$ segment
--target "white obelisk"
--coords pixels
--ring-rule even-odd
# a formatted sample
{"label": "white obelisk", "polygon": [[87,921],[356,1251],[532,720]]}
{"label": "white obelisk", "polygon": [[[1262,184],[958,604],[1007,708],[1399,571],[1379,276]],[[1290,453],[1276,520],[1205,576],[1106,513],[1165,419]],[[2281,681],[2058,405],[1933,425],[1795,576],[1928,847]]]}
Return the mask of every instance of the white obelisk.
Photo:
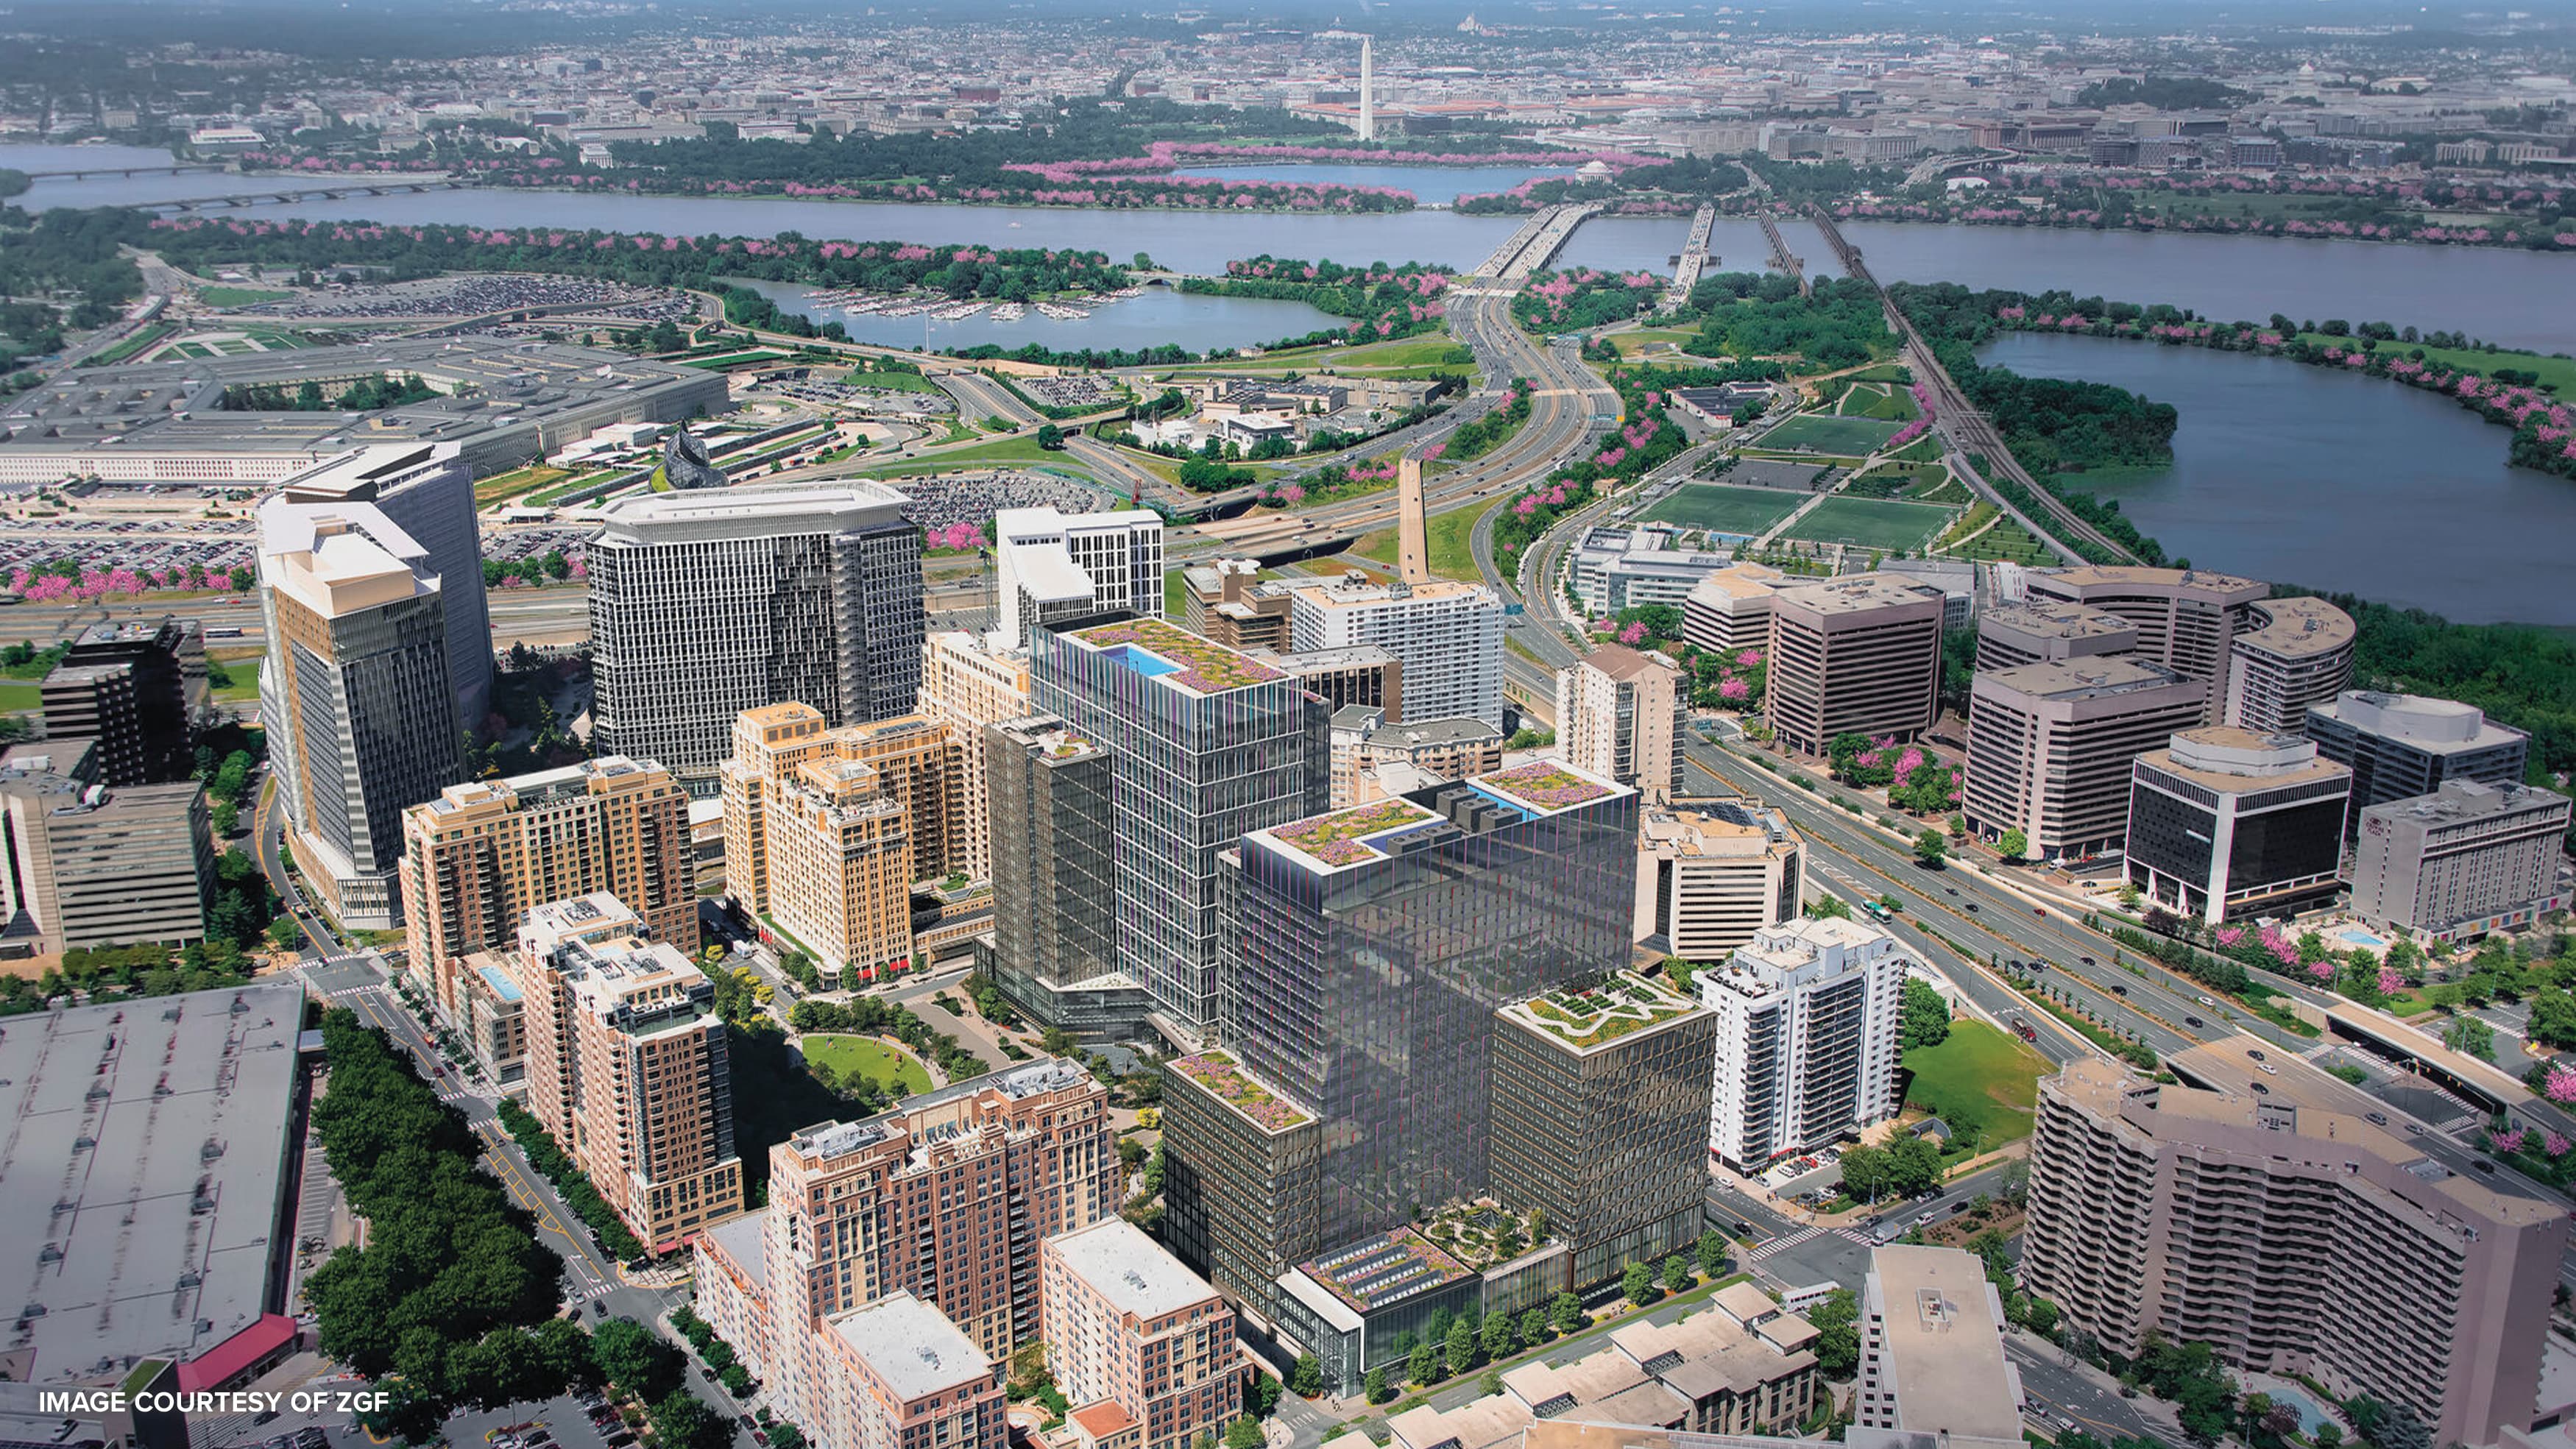
{"label": "white obelisk", "polygon": [[1373,67],[1373,39],[1364,35],[1362,44],[1360,83],[1360,106],[1359,139],[1372,142],[1375,138]]}

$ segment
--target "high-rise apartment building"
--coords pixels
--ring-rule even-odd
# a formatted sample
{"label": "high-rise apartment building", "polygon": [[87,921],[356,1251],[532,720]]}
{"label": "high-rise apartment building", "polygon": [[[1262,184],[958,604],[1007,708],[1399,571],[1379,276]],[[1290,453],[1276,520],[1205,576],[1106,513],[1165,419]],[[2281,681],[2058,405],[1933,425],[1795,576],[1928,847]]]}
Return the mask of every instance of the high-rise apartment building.
{"label": "high-rise apartment building", "polygon": [[1677,665],[1663,654],[1644,654],[1615,644],[1600,646],[1558,672],[1556,686],[1556,730],[1560,757],[1579,768],[1638,790],[1649,803],[1666,800],[1681,790],[1683,757],[1680,744],[1687,736],[1688,684]]}
{"label": "high-rise apartment building", "polygon": [[755,1260],[736,1233],[701,1237],[695,1245],[699,1291],[734,1295],[708,1316],[763,1323],[773,1360],[757,1366],[776,1391],[783,1416],[801,1425],[817,1422],[837,1369],[827,1354],[828,1320],[882,1299],[906,1293],[936,1307],[980,1352],[998,1360],[1040,1336],[1039,1244],[1046,1237],[1079,1230],[1115,1213],[1123,1182],[1103,1086],[1080,1066],[1049,1057],[916,1096],[876,1118],[804,1128],[771,1149],[769,1198]]}
{"label": "high-rise apartment building", "polygon": [[2127,619],[2138,627],[2135,655],[2206,683],[2204,722],[2216,723],[2223,713],[2233,640],[2254,626],[2253,606],[2269,597],[2270,586],[2262,582],[2200,570],[2090,565],[2027,571],[2024,586],[2030,599],[2082,605]]}
{"label": "high-rise apartment building", "polygon": [[2004,601],[1992,604],[1977,617],[1976,671],[2000,670],[2033,663],[2129,654],[2137,650],[2138,626],[2123,617],[2076,604],[2040,599],[2016,602]]}
{"label": "high-rise apartment building", "polygon": [[1111,865],[1118,882],[1118,969],[1145,984],[1170,1031],[1187,1040],[1216,1021],[1217,857],[1238,835],[1318,812],[1329,793],[1329,716],[1324,706],[1284,672],[1155,619],[1113,620],[1062,631],[1041,628],[1033,638],[1032,669],[1036,707],[1110,753],[1114,820]]}
{"label": "high-rise apartment building", "polygon": [[1211,1286],[1125,1219],[1112,1216],[1083,1229],[1050,1237],[1042,1243],[1042,1294],[1049,1369],[1075,1412],[1092,1405],[1113,1404],[1141,1430],[1135,1449],[1189,1449],[1202,1435],[1214,1440],[1241,1412],[1240,1372],[1233,1311]]}
{"label": "high-rise apartment building", "polygon": [[1887,1245],[1873,1248],[1859,1304],[1863,1364],[1854,1396],[1850,1441],[1864,1449],[1901,1449],[1932,1442],[1950,1449],[2010,1449],[2023,1444],[2020,1379],[2004,1352],[2005,1315],[2001,1298],[1978,1255],[1953,1248]]}
{"label": "high-rise apartment building", "polygon": [[[1167,1120],[1167,1193],[1177,1250],[1231,1291],[1258,1303],[1281,1271],[1328,1245],[1300,1235],[1313,1223],[1342,1238],[1401,1225],[1420,1205],[1476,1196],[1489,1182],[1494,1014],[1502,1006],[1625,963],[1633,908],[1637,798],[1632,791],[1548,760],[1245,834],[1217,882],[1224,924],[1220,1033],[1243,1070],[1180,1065],[1166,1093],[1195,1099]],[[1251,1094],[1220,1091],[1218,1079],[1274,1083],[1296,1107],[1262,1098],[1322,1127],[1320,1171],[1308,1180],[1320,1204],[1248,1221],[1223,1209],[1250,1189],[1200,1190],[1210,1177],[1241,1171],[1231,1132],[1205,1138],[1194,1127],[1222,1111],[1266,1129],[1274,1115]]]}
{"label": "high-rise apartment building", "polygon": [[1336,581],[1275,585],[1289,595],[1290,638],[1297,653],[1374,645],[1391,653],[1402,663],[1402,707],[1408,720],[1470,716],[1497,723],[1501,718],[1503,613],[1500,599],[1485,586],[1438,578],[1418,583],[1378,583],[1354,572]]}
{"label": "high-rise apartment building", "polygon": [[820,1411],[804,1418],[817,1449],[1002,1449],[1010,1440],[1003,1383],[993,1360],[934,1307],[907,1293],[897,1293],[831,1318],[814,1337],[819,1358],[830,1366],[815,1404]]}
{"label": "high-rise apartment building", "polygon": [[640,937],[641,921],[612,895],[597,894],[532,907],[519,929],[516,968],[524,1003],[529,1110],[631,1231],[655,1251],[667,1251],[743,1211],[743,1174],[733,1140],[733,1094],[725,1023],[714,1013],[712,980],[673,946]]}
{"label": "high-rise apartment building", "polygon": [[908,965],[913,951],[911,894],[926,864],[915,849],[937,849],[953,811],[956,772],[946,728],[916,717],[839,729],[828,728],[820,712],[798,701],[746,709],[735,722],[733,755],[721,768],[728,890],[734,901],[787,945],[805,948],[827,981],[871,980],[879,968]]}
{"label": "high-rise apartment building", "polygon": [[2125,878],[2154,903],[2176,914],[2214,924],[2234,917],[2291,914],[2339,891],[2343,824],[2352,777],[2348,768],[2319,757],[2314,742],[2291,736],[2257,734],[2231,725],[2179,731],[2165,748],[2145,752],[2134,763],[2124,857]]}
{"label": "high-rise apartment building", "polygon": [[1663,952],[1692,962],[1723,961],[1762,930],[1795,920],[1801,909],[1806,854],[1803,841],[1780,811],[1733,801],[1706,801],[1683,807],[1645,809],[1640,825],[1635,939]]}
{"label": "high-rise apartment building", "polygon": [[789,700],[809,704],[832,726],[898,717],[915,710],[922,671],[923,620],[919,530],[902,516],[903,494],[873,482],[837,482],[636,495],[606,505],[603,531],[588,545],[589,607],[595,686],[596,749],[663,762],[695,797],[713,796],[736,718],[745,710]]}
{"label": "high-rise apartment building", "polygon": [[2493,786],[2452,779],[2427,795],[2362,808],[2351,873],[2353,914],[2375,925],[2406,933],[2423,943],[2461,941],[2493,931],[2528,926],[2544,913],[2565,907],[2569,898],[2559,882],[2559,862],[2572,808],[2568,797],[2539,786]]}
{"label": "high-rise apartment building", "polygon": [[1759,1171],[1782,1155],[1813,1149],[1896,1113],[1901,987],[1912,956],[1885,930],[1844,918],[1799,920],[1760,932],[1720,967],[1702,968],[1694,978],[1701,1000],[1716,1017],[1715,1072],[1709,1142],[1711,1153],[1739,1171]]}
{"label": "high-rise apartment building", "polygon": [[445,580],[432,572],[427,552],[373,504],[293,504],[279,496],[260,506],[258,568],[268,645],[261,678],[261,718],[290,852],[313,892],[344,927],[388,930],[398,924],[401,904],[396,874],[403,843],[401,812],[433,797],[462,774],[462,726],[451,671],[451,640],[443,609]]}
{"label": "high-rise apartment building", "polygon": [[986,636],[960,631],[942,631],[926,639],[919,712],[946,725],[959,743],[958,839],[952,850],[958,867],[971,880],[989,880],[994,870],[985,753],[980,743],[984,728],[1029,714],[1031,692],[1026,651],[996,648]]}
{"label": "high-rise apartment building", "polygon": [[1972,685],[1968,748],[1962,782],[1963,811],[1971,827],[1990,839],[2011,828],[2023,831],[2030,857],[2051,859],[2084,856],[2118,846],[2126,835],[2132,766],[2138,757],[2202,722],[2209,683],[2138,655],[2045,663],[1977,674]]}
{"label": "high-rise apartment building", "polygon": [[2364,1395],[2412,1410],[2438,1444],[2489,1445],[2533,1422],[2552,1291],[2569,1230],[2565,1204],[2523,1194],[2506,1175],[2472,1172],[2471,1155],[2417,1123],[2398,1131],[2386,1105],[2297,1058],[2239,1036],[2199,1046],[2168,1060],[2183,1084],[2161,1086],[2111,1063],[2082,1057],[2041,1083],[2022,1271],[2025,1285],[2112,1352],[2135,1355],[2148,1334],[2209,1345],[2232,1367],[2314,1377],[2334,1396]]}
{"label": "high-rise apartment building", "polygon": [[1706,1158],[1715,1017],[1704,1007],[1656,982],[1625,971],[1573,982],[1499,1009],[1492,1056],[1490,1179],[1495,1200],[1523,1209],[1542,1209],[1551,1232],[1566,1244],[1576,1291],[1615,1280],[1633,1262],[1656,1264],[1696,1242],[1704,1224],[1708,1182]]}
{"label": "high-rise apartment building", "polygon": [[1334,712],[1331,733],[1331,807],[1337,809],[1501,769],[1507,738],[1497,725],[1472,717],[1392,723],[1381,709],[1352,706]]}
{"label": "high-rise apartment building", "polygon": [[494,663],[471,470],[458,443],[373,445],[342,453],[282,481],[278,496],[288,503],[330,506],[370,503],[425,552],[428,572],[440,579],[450,671],[457,718],[478,727],[488,710]]}
{"label": "high-rise apartment building", "polygon": [[1937,717],[1945,598],[1938,588],[1889,576],[1860,575],[1831,581],[1782,587],[1771,596],[1766,704],[1781,744],[1805,754],[1824,754],[1833,738],[1845,734],[1907,738],[1930,726]]}
{"label": "high-rise apartment building", "polygon": [[1189,632],[1240,650],[1263,649],[1282,653],[1293,647],[1289,620],[1290,601],[1284,593],[1263,591],[1258,584],[1259,565],[1252,559],[1218,559],[1207,565],[1192,565],[1183,571],[1185,607],[1184,624]]}
{"label": "high-rise apartment building", "polygon": [[2331,701],[2310,706],[2305,727],[2324,757],[2350,767],[2353,773],[2352,807],[2345,826],[2348,837],[2358,829],[2360,812],[2369,806],[2431,794],[2446,782],[2456,780],[2494,786],[2522,784],[2530,738],[2524,732],[2494,723],[2474,706],[2441,699],[2364,690],[2344,692]]}
{"label": "high-rise apartment building", "polygon": [[185,944],[207,937],[206,912],[215,878],[213,842],[202,788],[192,781],[114,787],[103,780],[91,740],[56,738],[0,750],[0,919],[22,932],[13,943],[39,953],[140,943]]}
{"label": "high-rise apartment building", "polygon": [[193,725],[208,696],[202,630],[197,621],[166,616],[157,622],[133,621],[96,624],[78,634],[40,687],[47,737],[96,739],[103,783],[120,786],[188,779],[192,766]]}
{"label": "high-rise apartment building", "polygon": [[994,844],[994,929],[987,974],[1013,1003],[1047,1026],[1078,1032],[1122,1035],[1140,1027],[1148,1002],[1141,982],[1120,972],[1117,950],[1112,761],[1105,748],[1072,735],[1060,718],[1031,716],[986,728],[982,742],[990,788],[990,829]]}
{"label": "high-rise apartment building", "polygon": [[995,516],[1001,642],[1012,648],[1025,647],[1030,626],[1117,611],[1160,617],[1164,600],[1163,518],[1149,509],[1134,509],[1070,515],[1049,507],[1000,509]]}
{"label": "high-rise apartment building", "polygon": [[2356,624],[2346,612],[2321,598],[2302,596],[2262,600],[2249,608],[2251,627],[2232,640],[2225,690],[2224,721],[2261,734],[2303,734],[2309,709],[2334,702],[2350,682],[2357,640]]}
{"label": "high-rise apartment building", "polygon": [[1768,649],[1769,643],[1771,598],[1781,588],[1797,580],[1767,565],[1747,562],[1714,571],[1696,582],[1682,604],[1685,642],[1706,652],[1732,657],[1746,649]]}
{"label": "high-rise apartment building", "polygon": [[450,786],[436,798],[403,811],[402,892],[410,974],[452,1020],[462,1012],[457,962],[476,953],[510,948],[525,913],[537,905],[605,892],[634,910],[645,933],[694,959],[699,947],[699,924],[684,793],[659,765],[610,756],[526,775]]}

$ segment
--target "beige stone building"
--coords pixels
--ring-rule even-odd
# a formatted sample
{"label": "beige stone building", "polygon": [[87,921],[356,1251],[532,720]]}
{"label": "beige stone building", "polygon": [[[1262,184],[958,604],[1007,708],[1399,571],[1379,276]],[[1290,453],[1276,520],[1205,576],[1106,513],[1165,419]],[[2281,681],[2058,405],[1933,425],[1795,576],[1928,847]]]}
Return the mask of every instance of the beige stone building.
{"label": "beige stone building", "polygon": [[1777,569],[1757,563],[1739,563],[1712,572],[1696,583],[1683,602],[1685,642],[1702,650],[1731,656],[1747,648],[1768,648],[1771,598],[1780,588],[1797,581]]}
{"label": "beige stone building", "polygon": [[1887,1245],[1873,1248],[1859,1304],[1863,1362],[1854,1397],[1853,1443],[1884,1449],[1933,1442],[1951,1449],[2015,1449],[2023,1444],[2019,1377],[2004,1355],[2004,1305],[1979,1256],[1953,1248]]}
{"label": "beige stone building", "polygon": [[2271,586],[2259,581],[2201,570],[2089,565],[2052,570],[2032,570],[2025,577],[2030,598],[2082,605],[2126,619],[2138,628],[2135,654],[2207,683],[2204,722],[2217,723],[2224,711],[2233,640],[2255,626],[2254,606],[2268,598]]}
{"label": "beige stone building", "polygon": [[699,1291],[733,1298],[699,1310],[711,1320],[763,1324],[750,1338],[772,1346],[756,1371],[773,1385],[783,1415],[801,1425],[817,1422],[839,1368],[826,1341],[833,1317],[905,1293],[936,1306],[978,1351],[998,1360],[1040,1335],[1039,1246],[1043,1238],[1088,1227],[1115,1212],[1123,1183],[1103,1087],[1085,1069],[1051,1057],[938,1089],[865,1121],[810,1126],[771,1149],[768,1206],[758,1212],[765,1227],[756,1256],[733,1233],[699,1239],[695,1247]]}
{"label": "beige stone building", "polygon": [[963,748],[948,725],[920,714],[828,730],[819,711],[792,701],[744,711],[735,725],[733,754],[721,770],[729,890],[736,902],[813,955],[826,979],[869,978],[882,966],[908,964],[913,954],[911,896],[916,882],[942,879],[966,863]]}
{"label": "beige stone building", "polygon": [[2351,680],[2358,631],[2350,615],[2323,599],[2304,596],[2263,600],[2250,608],[2252,628],[2232,640],[2225,690],[2224,723],[2266,734],[2303,735],[2309,708],[2333,703]]}
{"label": "beige stone building", "polygon": [[688,837],[686,791],[658,764],[610,756],[527,775],[450,786],[434,799],[403,811],[404,850],[400,876],[408,945],[408,971],[452,1022],[464,1018],[458,961],[478,953],[510,950],[523,914],[537,905],[606,891],[634,911],[647,934],[694,958],[700,946],[697,898]]}
{"label": "beige stone building", "polygon": [[2023,831],[2033,858],[2078,857],[2117,847],[2126,837],[2133,763],[2142,755],[2165,746],[2175,732],[2196,727],[2203,719],[2209,683],[2138,655],[2050,662],[1977,674],[1972,688],[1969,742],[1962,782],[1963,811],[1972,829],[1991,839],[2012,828]]}
{"label": "beige stone building", "polygon": [[1681,791],[1682,741],[1687,730],[1688,682],[1670,658],[1613,644],[1598,647],[1558,673],[1556,689],[1556,730],[1559,756],[1576,767],[1635,788],[1648,803],[1666,800]]}
{"label": "beige stone building", "polygon": [[2168,1060],[2182,1084],[2161,1086],[2110,1063],[2081,1058],[2042,1083],[2032,1162],[2023,1281],[2111,1351],[2134,1355],[2148,1333],[2210,1344],[2230,1366],[2317,1378],[2335,1396],[2362,1394],[2413,1410],[2437,1443],[2485,1446],[2528,1428],[2536,1411],[2542,1353],[2569,1226],[2564,1203],[2519,1194],[2504,1175],[2475,1172],[2470,1154],[2416,1123],[2393,1124],[2386,1104],[2253,1037],[2240,1035],[2195,1047]]}
{"label": "beige stone building", "polygon": [[1636,939],[1669,955],[1696,962],[1725,960],[1762,930],[1795,919],[1800,912],[1806,854],[1802,838],[1779,811],[1732,801],[1705,801],[1687,807],[1645,808],[1640,819]]}
{"label": "beige stone building", "polygon": [[2138,648],[2138,627],[2127,619],[2097,609],[2045,599],[2022,602],[1996,602],[1979,614],[1975,668],[1980,671],[1999,670],[2039,662],[2127,654]]}
{"label": "beige stone building", "polygon": [[953,739],[961,741],[956,805],[958,818],[950,848],[954,867],[973,880],[991,880],[993,854],[988,815],[989,785],[983,751],[974,746],[984,728],[1030,714],[1030,685],[1026,652],[992,648],[982,636],[962,631],[943,631],[926,639],[919,713],[947,725]]}
{"label": "beige stone building", "polygon": [[1819,756],[1839,734],[1909,738],[1937,719],[1945,595],[1937,588],[1887,575],[1870,574],[1780,588],[1771,598],[1766,705],[1781,745],[1799,752]]}
{"label": "beige stone building", "polygon": [[640,920],[611,894],[596,894],[532,907],[519,930],[514,970],[524,999],[529,1109],[635,1235],[653,1249],[667,1252],[742,1211],[744,1184],[733,1141],[733,1095],[725,1026],[713,1009],[714,982],[672,946],[639,937]]}

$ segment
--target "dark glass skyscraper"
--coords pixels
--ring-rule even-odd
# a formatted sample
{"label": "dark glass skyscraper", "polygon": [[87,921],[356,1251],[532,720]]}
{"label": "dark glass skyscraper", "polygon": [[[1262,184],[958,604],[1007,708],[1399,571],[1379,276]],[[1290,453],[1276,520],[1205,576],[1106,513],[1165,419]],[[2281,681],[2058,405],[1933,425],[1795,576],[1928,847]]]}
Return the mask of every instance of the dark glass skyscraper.
{"label": "dark glass skyscraper", "polygon": [[[1221,1037],[1245,1070],[1321,1120],[1318,1230],[1330,1243],[1279,1243],[1275,1256],[1294,1263],[1338,1242],[1406,1223],[1419,1209],[1480,1193],[1488,1187],[1494,1012],[1553,986],[1620,967],[1628,958],[1635,887],[1638,797],[1632,789],[1545,760],[1246,834],[1222,876],[1225,932],[1220,977]],[[1175,1129],[1168,1151],[1200,1174],[1224,1171],[1222,1163],[1192,1163],[1194,1145]],[[1225,1284],[1256,1299],[1268,1284]]]}

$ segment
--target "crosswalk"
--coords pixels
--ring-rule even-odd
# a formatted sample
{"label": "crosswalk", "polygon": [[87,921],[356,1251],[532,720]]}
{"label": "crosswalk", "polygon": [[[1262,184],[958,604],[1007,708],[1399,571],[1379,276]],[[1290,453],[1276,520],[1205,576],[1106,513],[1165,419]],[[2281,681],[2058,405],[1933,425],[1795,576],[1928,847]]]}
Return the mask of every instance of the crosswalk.
{"label": "crosswalk", "polygon": [[1745,1262],[1760,1262],[1776,1254],[1826,1235],[1838,1236],[1854,1244],[1865,1247],[1871,1246],[1870,1238],[1848,1229],[1811,1225],[1796,1232],[1768,1240],[1745,1252],[1742,1257]]}

